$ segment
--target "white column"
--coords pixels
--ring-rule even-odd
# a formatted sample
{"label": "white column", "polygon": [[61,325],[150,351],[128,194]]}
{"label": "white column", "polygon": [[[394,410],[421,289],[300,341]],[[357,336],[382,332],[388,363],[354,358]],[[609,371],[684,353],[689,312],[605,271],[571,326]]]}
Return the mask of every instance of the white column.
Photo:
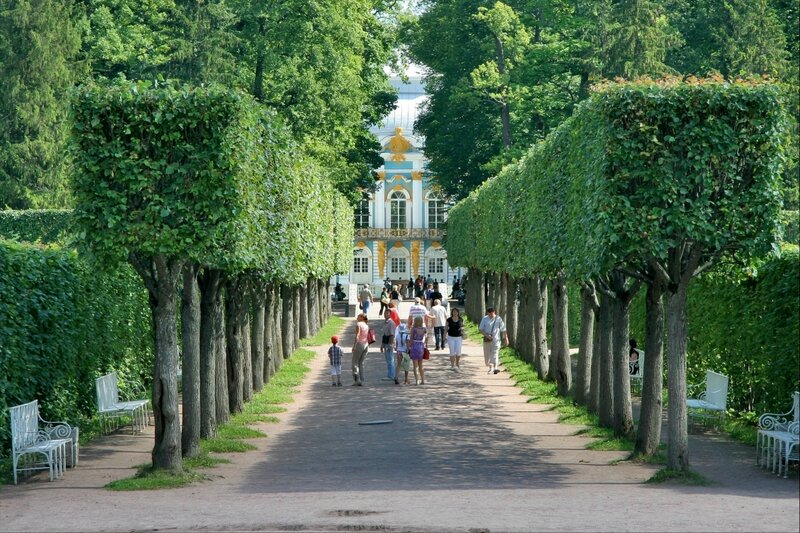
{"label": "white column", "polygon": [[385,198],[387,190],[387,183],[384,179],[382,186],[377,189],[374,194],[373,208],[374,210],[374,228],[386,228],[386,205]]}
{"label": "white column", "polygon": [[411,219],[412,223],[411,228],[424,228],[423,212],[424,204],[422,184],[422,179],[418,180],[412,180],[412,217]]}

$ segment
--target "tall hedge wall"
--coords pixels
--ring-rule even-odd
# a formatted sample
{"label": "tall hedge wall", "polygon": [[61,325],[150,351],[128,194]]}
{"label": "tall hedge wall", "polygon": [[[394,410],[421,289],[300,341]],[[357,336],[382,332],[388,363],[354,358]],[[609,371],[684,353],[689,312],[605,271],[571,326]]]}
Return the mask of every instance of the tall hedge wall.
{"label": "tall hedge wall", "polygon": [[152,330],[147,296],[137,275],[126,264],[107,272],[99,272],[71,251],[0,240],[0,457],[9,455],[10,433],[7,407],[39,399],[44,416],[50,419],[67,419],[75,423],[81,416],[91,416],[95,409],[95,378],[112,369],[120,373],[123,378],[148,379],[152,365]]}
{"label": "tall hedge wall", "polygon": [[28,242],[52,243],[62,241],[71,230],[72,216],[72,210],[5,210],[0,212],[0,238]]}
{"label": "tall hedge wall", "polygon": [[[752,275],[730,273],[726,276],[715,274],[703,276],[689,289],[688,319],[690,324],[687,360],[689,383],[701,383],[706,370],[714,370],[730,376],[728,406],[738,411],[770,412],[785,411],[790,405],[792,391],[800,390],[800,305],[800,257],[797,246],[786,245],[780,258],[771,258]],[[644,302],[641,294],[631,309],[631,335],[642,339],[644,328]]]}

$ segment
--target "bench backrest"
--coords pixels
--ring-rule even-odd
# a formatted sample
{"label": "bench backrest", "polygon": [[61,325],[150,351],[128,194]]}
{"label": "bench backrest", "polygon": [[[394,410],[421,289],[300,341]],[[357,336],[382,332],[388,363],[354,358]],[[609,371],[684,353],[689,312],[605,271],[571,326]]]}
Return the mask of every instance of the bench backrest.
{"label": "bench backrest", "polygon": [[12,438],[12,449],[14,452],[26,449],[35,444],[38,436],[38,422],[39,418],[38,399],[25,404],[9,408],[11,424]]}
{"label": "bench backrest", "polygon": [[727,405],[727,394],[729,379],[727,376],[711,371],[706,371],[706,401],[715,405],[725,410]]}
{"label": "bench backrest", "polygon": [[793,405],[792,409],[793,419],[794,422],[800,422],[800,392],[796,391],[793,395]]}
{"label": "bench backrest", "polygon": [[96,393],[98,409],[101,411],[110,410],[114,408],[119,402],[119,395],[117,377],[115,373],[111,373],[96,379]]}

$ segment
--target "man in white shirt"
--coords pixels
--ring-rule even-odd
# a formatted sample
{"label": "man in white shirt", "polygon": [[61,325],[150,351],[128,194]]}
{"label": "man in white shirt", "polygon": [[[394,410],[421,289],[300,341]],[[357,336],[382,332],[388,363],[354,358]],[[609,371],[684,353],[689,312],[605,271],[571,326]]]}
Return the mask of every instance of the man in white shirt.
{"label": "man in white shirt", "polygon": [[479,325],[479,331],[484,335],[483,345],[484,359],[488,369],[488,374],[497,374],[501,371],[498,369],[499,359],[499,350],[501,346],[501,335],[506,347],[508,344],[508,338],[505,325],[502,319],[496,315],[495,309],[490,307],[487,310]]}
{"label": "man in white shirt", "polygon": [[435,350],[445,349],[446,339],[445,328],[447,320],[447,311],[439,299],[434,299],[431,313],[433,316],[433,322],[435,341]]}

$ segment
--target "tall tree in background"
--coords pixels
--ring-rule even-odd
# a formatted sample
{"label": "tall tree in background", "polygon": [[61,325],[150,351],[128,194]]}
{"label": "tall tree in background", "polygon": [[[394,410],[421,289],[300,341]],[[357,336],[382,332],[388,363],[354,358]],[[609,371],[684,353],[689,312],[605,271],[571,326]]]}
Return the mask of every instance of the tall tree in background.
{"label": "tall tree in background", "polygon": [[73,3],[69,0],[0,0],[0,208],[64,207],[69,204],[66,176],[68,166],[65,158],[67,137],[69,132],[67,92],[78,76],[77,54],[80,46],[80,32],[74,21]]}
{"label": "tall tree in background", "polygon": [[703,76],[716,72],[727,78],[740,76],[767,75],[779,79],[787,74],[789,53],[783,27],[775,12],[767,0],[729,0],[722,2],[715,0],[670,0],[669,5],[673,21],[683,38],[684,43],[669,53],[667,60],[671,67],[682,73]]}
{"label": "tall tree in background", "polygon": [[174,60],[179,13],[174,0],[82,0],[86,21],[83,43],[83,51],[90,66],[92,77],[114,78],[121,75],[129,79],[151,79],[166,72],[169,62]]}
{"label": "tall tree in background", "polygon": [[359,186],[371,188],[375,183],[371,171],[380,164],[377,142],[366,136],[367,127],[384,116],[393,107],[394,94],[382,69],[391,56],[392,38],[375,15],[393,10],[391,3],[374,0],[263,0],[251,1],[237,0],[234,5],[240,19],[247,54],[241,75],[256,98],[285,115],[299,141],[320,161],[340,190],[352,196]]}
{"label": "tall tree in background", "polygon": [[671,26],[661,2],[657,0],[614,0],[611,15],[611,34],[613,35],[603,71],[604,77],[611,79],[618,77],[631,80],[644,76],[653,77],[668,73],[670,70],[664,62],[668,49],[680,43],[680,37]]}

